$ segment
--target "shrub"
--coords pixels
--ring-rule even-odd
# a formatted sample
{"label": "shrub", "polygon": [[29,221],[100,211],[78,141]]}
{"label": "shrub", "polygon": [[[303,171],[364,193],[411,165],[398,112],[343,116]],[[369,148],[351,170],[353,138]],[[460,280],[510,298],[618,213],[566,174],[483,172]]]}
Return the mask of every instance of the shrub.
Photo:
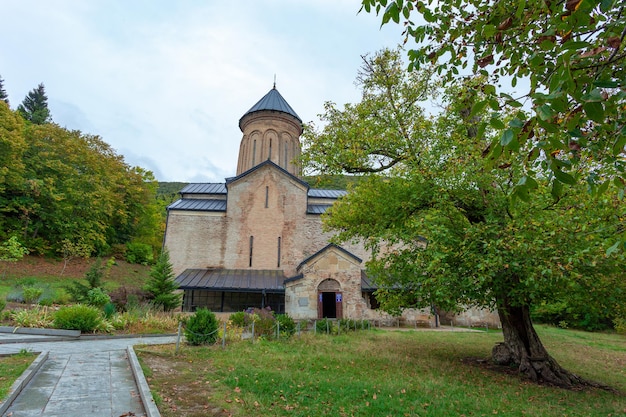
{"label": "shrub", "polygon": [[135,242],[131,242],[126,245],[126,250],[125,255],[126,261],[130,263],[137,264],[148,265],[152,263],[153,259],[153,250],[151,246],[146,244]]}
{"label": "shrub", "polygon": [[93,288],[88,291],[87,296],[87,304],[97,307],[103,307],[107,304],[110,303],[111,299],[109,295],[105,291],[100,288]]}
{"label": "shrub", "polygon": [[239,327],[245,327],[246,325],[246,313],[243,311],[239,311],[241,312],[237,312],[230,315],[229,320],[232,324],[233,325]]}
{"label": "shrub", "polygon": [[116,308],[115,304],[111,303],[112,302],[108,302],[104,305],[103,310],[104,316],[106,319],[110,319],[116,312]]}
{"label": "shrub", "polygon": [[290,336],[294,334],[296,329],[296,325],[293,319],[287,314],[279,314],[275,316],[276,320],[280,325],[280,332],[281,336]]}
{"label": "shrub", "polygon": [[31,286],[23,288],[23,297],[24,303],[29,304],[37,304],[39,300],[43,293],[43,289]]}
{"label": "shrub", "polygon": [[194,345],[209,344],[213,343],[217,340],[219,323],[214,313],[205,308],[201,308],[188,318],[186,322],[184,334],[186,339],[189,344]]}
{"label": "shrub", "polygon": [[56,312],[54,319],[54,326],[61,329],[75,330],[79,330],[82,332],[92,332],[98,328],[101,324],[102,320],[99,310],[92,306],[78,304],[71,306],[63,307]]}
{"label": "shrub", "polygon": [[0,298],[0,312],[4,310],[6,307],[6,300],[4,298]]}
{"label": "shrub", "polygon": [[316,327],[316,333],[331,334],[336,334],[337,332],[337,328],[334,322],[326,318],[319,320],[317,320],[315,325]]}

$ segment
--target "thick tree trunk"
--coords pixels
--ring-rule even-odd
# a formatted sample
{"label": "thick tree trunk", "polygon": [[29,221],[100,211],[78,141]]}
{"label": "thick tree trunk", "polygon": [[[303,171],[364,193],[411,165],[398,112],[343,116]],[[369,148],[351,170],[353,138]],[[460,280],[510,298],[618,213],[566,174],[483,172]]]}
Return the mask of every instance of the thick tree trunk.
{"label": "thick tree trunk", "polygon": [[502,326],[504,338],[504,342],[496,345],[492,352],[492,358],[496,364],[517,366],[521,374],[533,381],[546,383],[565,388],[571,388],[582,385],[598,386],[583,379],[562,368],[548,353],[531,323],[529,306],[512,306],[508,303],[500,301],[498,311]]}

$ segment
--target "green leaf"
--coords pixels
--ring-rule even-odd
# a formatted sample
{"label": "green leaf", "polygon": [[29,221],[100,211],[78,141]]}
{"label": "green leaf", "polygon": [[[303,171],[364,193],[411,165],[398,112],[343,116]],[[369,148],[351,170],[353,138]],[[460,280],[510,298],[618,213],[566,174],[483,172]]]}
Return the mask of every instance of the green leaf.
{"label": "green leaf", "polygon": [[598,123],[603,123],[605,118],[604,107],[602,103],[598,102],[587,102],[583,104],[583,109],[589,118],[594,121]]}
{"label": "green leaf", "polygon": [[577,183],[574,177],[569,174],[564,172],[559,169],[555,169],[553,172],[556,178],[561,182],[565,184],[573,185]]}
{"label": "green leaf", "polygon": [[612,149],[613,155],[617,157],[617,156],[623,152],[624,152],[624,148],[626,145],[626,135],[619,135],[618,133],[618,136],[614,144]]}
{"label": "green leaf", "polygon": [[496,117],[492,117],[490,120],[489,124],[494,128],[500,130],[505,128],[506,127],[502,121],[498,118]]}
{"label": "green leaf", "polygon": [[616,81],[608,80],[598,80],[593,82],[593,85],[597,87],[604,88],[617,88],[621,85]]}
{"label": "green leaf", "polygon": [[560,198],[563,194],[563,186],[561,182],[559,181],[552,181],[551,195],[556,199]]}
{"label": "green leaf", "polygon": [[612,8],[614,4],[614,0],[602,0],[600,4],[600,8],[602,12],[606,13],[607,12]]}
{"label": "green leaf", "polygon": [[551,119],[553,115],[553,111],[551,107],[549,105],[545,104],[543,105],[538,107],[536,111],[540,119],[545,121]]}
{"label": "green leaf", "polygon": [[490,24],[488,25],[483,26],[483,35],[486,39],[487,38],[493,37],[496,32],[497,29],[495,25]]}
{"label": "green leaf", "polygon": [[621,241],[618,241],[606,250],[606,256],[609,256],[614,253],[618,251],[622,243]]}
{"label": "green leaf", "polygon": [[514,138],[514,134],[513,130],[509,129],[506,129],[502,134],[500,140],[500,144],[504,147],[508,146]]}
{"label": "green leaf", "polygon": [[483,100],[475,103],[472,108],[470,115],[470,118],[481,112],[486,106],[488,102],[487,100]]}

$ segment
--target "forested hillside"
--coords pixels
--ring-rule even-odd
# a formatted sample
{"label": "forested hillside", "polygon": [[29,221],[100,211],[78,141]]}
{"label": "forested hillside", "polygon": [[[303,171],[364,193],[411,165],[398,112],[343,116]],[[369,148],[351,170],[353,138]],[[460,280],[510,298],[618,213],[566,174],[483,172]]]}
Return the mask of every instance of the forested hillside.
{"label": "forested hillside", "polygon": [[32,253],[56,256],[72,256],[106,255],[130,242],[160,248],[164,224],[162,207],[156,198],[158,184],[151,173],[139,167],[131,167],[100,137],[78,131],[72,131],[59,126],[50,120],[42,84],[24,100],[17,110],[12,110],[6,100],[0,101],[0,244],[14,237]]}

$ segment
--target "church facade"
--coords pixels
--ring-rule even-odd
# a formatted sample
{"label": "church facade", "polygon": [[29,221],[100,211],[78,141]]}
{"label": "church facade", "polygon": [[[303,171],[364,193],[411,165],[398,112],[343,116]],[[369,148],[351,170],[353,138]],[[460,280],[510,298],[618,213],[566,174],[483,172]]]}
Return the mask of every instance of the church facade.
{"label": "church facade", "polygon": [[[311,188],[301,177],[300,167],[295,163],[301,151],[299,138],[302,132],[302,120],[274,87],[238,120],[242,134],[236,176],[219,183],[191,183],[181,190],[179,199],[168,207],[164,246],[169,252],[177,283],[184,292],[183,311],[191,311],[204,306],[215,312],[237,312],[250,307],[269,308],[278,313],[287,313],[295,319],[339,318],[364,319],[390,319],[387,315],[379,311],[373,294],[376,289],[369,280],[364,270],[364,264],[369,255],[363,246],[351,244],[337,246],[329,242],[331,235],[322,231],[321,216],[346,191]],[[428,312],[412,311],[406,319],[427,321],[434,320]]]}

